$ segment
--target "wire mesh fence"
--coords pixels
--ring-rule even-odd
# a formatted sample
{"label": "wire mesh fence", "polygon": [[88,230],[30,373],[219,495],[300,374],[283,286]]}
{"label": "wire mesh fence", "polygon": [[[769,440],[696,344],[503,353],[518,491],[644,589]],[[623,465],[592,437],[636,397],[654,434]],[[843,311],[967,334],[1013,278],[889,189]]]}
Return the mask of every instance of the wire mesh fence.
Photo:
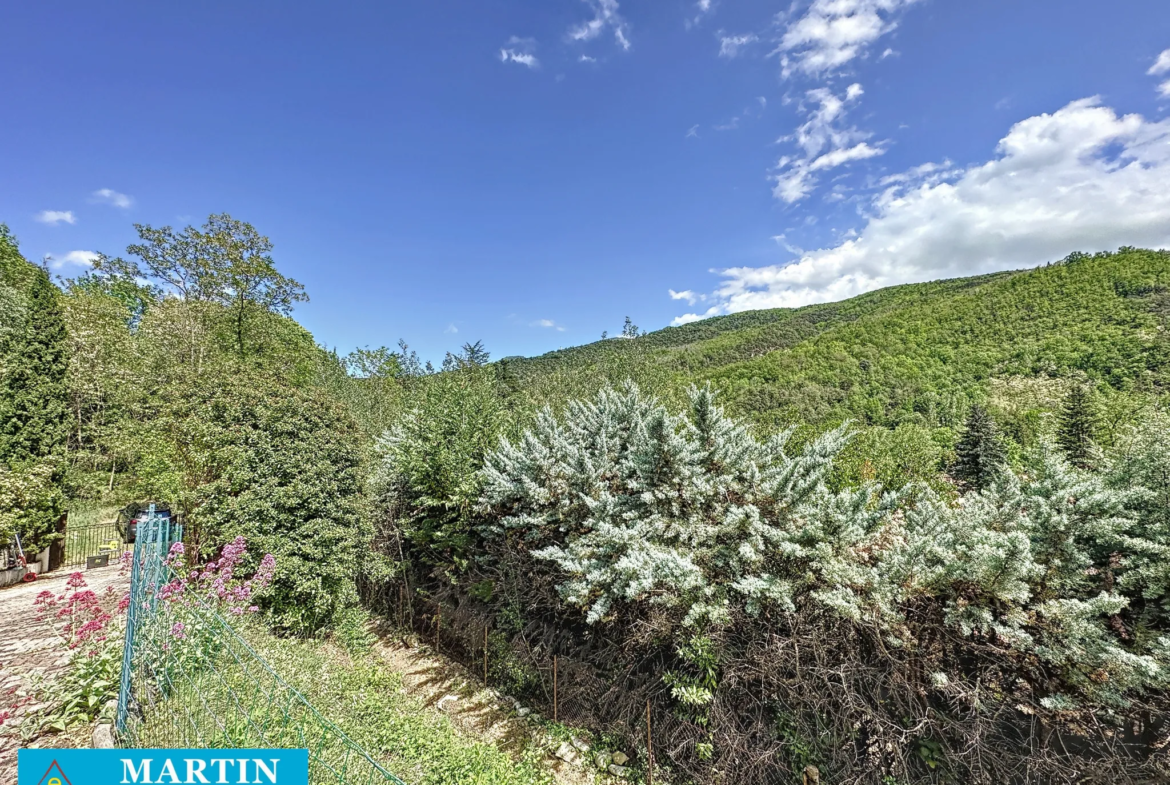
{"label": "wire mesh fence", "polygon": [[177,603],[160,598],[160,590],[173,576],[165,558],[172,543],[181,539],[181,531],[167,519],[148,515],[139,525],[131,572],[131,589],[117,721],[117,739],[122,746],[154,748],[304,748],[309,750],[309,781],[315,785],[370,785],[374,783],[404,784],[311,705],[296,689],[289,685],[247,641],[247,629],[194,594]]}

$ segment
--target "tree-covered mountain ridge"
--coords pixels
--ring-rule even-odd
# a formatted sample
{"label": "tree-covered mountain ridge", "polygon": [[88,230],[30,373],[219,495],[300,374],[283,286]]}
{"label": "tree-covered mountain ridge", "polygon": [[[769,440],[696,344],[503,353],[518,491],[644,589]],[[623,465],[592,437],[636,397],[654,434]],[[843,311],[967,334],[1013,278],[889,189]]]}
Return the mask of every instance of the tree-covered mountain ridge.
{"label": "tree-covered mountain ridge", "polygon": [[633,339],[611,339],[530,358],[508,358],[502,362],[504,377],[538,401],[556,404],[606,380],[616,383],[627,377],[680,395],[690,384],[711,382],[729,410],[770,426],[802,422],[824,424],[850,419],[863,424],[893,427],[908,422],[935,428],[959,426],[970,402],[992,398],[997,387],[1039,379],[1087,380],[1106,393],[1159,393],[1170,371],[1166,322],[1170,309],[1170,251],[1123,248],[1115,253],[1077,254],[1039,268],[884,288],[840,302],[736,313],[645,334]]}

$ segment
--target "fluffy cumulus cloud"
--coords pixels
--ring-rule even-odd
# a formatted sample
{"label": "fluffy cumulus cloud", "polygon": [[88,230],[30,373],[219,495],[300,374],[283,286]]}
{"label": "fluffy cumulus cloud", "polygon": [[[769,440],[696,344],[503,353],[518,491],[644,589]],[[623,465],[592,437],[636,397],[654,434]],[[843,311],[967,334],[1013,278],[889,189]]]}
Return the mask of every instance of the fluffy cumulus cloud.
{"label": "fluffy cumulus cloud", "polygon": [[780,141],[794,144],[799,152],[781,157],[775,166],[773,196],[790,204],[800,201],[810,194],[818,181],[818,173],[883,154],[885,150],[882,145],[872,145],[865,141],[871,134],[846,124],[846,115],[850,107],[858,101],[864,92],[860,84],[855,83],[848,86],[843,94],[837,94],[825,86],[807,91],[798,109],[806,119],[790,136],[782,137]]}
{"label": "fluffy cumulus cloud", "polygon": [[775,51],[780,55],[782,70],[786,77],[797,73],[818,77],[837,70],[866,53],[870,45],[896,27],[896,13],[919,0],[814,0],[805,13],[786,24]]}
{"label": "fluffy cumulus cloud", "polygon": [[39,222],[54,225],[61,223],[73,224],[76,223],[76,219],[72,211],[43,210],[34,217]]}
{"label": "fluffy cumulus cloud", "polygon": [[985,163],[957,169],[947,164],[927,164],[886,179],[884,189],[874,197],[865,226],[854,236],[836,246],[804,253],[790,264],[723,270],[724,282],[711,297],[715,305],[702,314],[688,313],[674,321],[682,323],[711,315],[759,308],[790,307],[842,299],[885,286],[1033,266],[1064,257],[1070,252],[1114,249],[1122,245],[1170,247],[1170,126],[1170,119],[1152,121],[1135,114],[1120,115],[1094,97],[1075,101],[1053,113],[1030,117],[1014,125],[999,143],[995,155]]}
{"label": "fluffy cumulus cloud", "polygon": [[504,47],[499,50],[499,59],[505,63],[515,63],[531,69],[539,68],[539,61],[534,53],[536,44],[535,40],[531,38],[523,38],[512,36]]}
{"label": "fluffy cumulus cloud", "polygon": [[[1161,77],[1170,74],[1170,48],[1162,52],[1147,72],[1148,75]],[[1158,87],[1159,94],[1163,97],[1170,97],[1170,79],[1165,79]]]}
{"label": "fluffy cumulus cloud", "polygon": [[91,201],[102,204],[106,204],[123,209],[127,209],[133,205],[133,198],[127,195],[108,188],[103,188],[95,191],[91,195]]}
{"label": "fluffy cumulus cloud", "polygon": [[72,266],[86,268],[91,266],[94,260],[98,259],[98,254],[92,251],[78,250],[74,250],[69,252],[62,257],[55,257],[51,256],[47,257],[47,261],[52,269],[59,270]]}
{"label": "fluffy cumulus cloud", "polygon": [[594,15],[592,19],[570,28],[568,35],[571,40],[578,41],[589,41],[595,39],[607,30],[611,31],[617,44],[624,50],[630,50],[629,28],[628,24],[619,12],[619,3],[615,0],[584,0],[592,8]]}

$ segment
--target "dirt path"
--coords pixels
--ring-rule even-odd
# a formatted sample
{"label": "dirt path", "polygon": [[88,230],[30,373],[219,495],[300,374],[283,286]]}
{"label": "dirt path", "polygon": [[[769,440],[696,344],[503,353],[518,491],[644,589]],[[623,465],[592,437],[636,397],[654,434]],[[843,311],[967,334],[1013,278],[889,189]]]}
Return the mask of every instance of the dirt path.
{"label": "dirt path", "polygon": [[[61,571],[32,582],[18,584],[0,590],[0,714],[10,714],[0,726],[0,783],[16,782],[16,751],[21,746],[77,746],[74,741],[88,742],[88,732],[65,736],[43,736],[39,738],[22,740],[21,725],[31,713],[44,707],[35,701],[32,688],[40,680],[50,681],[68,664],[70,652],[55,634],[48,620],[38,621],[33,602],[39,592],[47,590],[60,595],[71,572]],[[110,586],[123,591],[128,589],[129,579],[115,566],[82,572],[89,588],[100,595]]]}
{"label": "dirt path", "polygon": [[493,744],[518,759],[526,750],[536,748],[544,754],[544,764],[560,785],[588,785],[602,781],[591,765],[573,766],[551,754],[549,742],[539,728],[517,715],[511,706],[505,706],[497,692],[488,689],[464,667],[433,653],[429,648],[409,645],[390,629],[379,629],[374,652],[393,670],[401,674],[406,691],[421,701],[433,712],[445,715],[460,732],[470,737]]}

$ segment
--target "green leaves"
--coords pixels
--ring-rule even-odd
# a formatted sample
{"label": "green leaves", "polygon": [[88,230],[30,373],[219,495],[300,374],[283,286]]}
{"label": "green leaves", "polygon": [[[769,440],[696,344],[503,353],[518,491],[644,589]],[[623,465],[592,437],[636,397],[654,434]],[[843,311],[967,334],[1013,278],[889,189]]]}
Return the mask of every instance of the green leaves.
{"label": "green leaves", "polygon": [[359,555],[367,551],[372,533],[362,513],[361,497],[364,483],[362,440],[356,426],[340,406],[319,392],[287,386],[263,375],[244,374],[228,379],[204,379],[169,394],[157,420],[151,459],[140,466],[145,489],[172,502],[185,515],[186,539],[205,556],[240,534],[246,538],[254,554],[274,553],[279,570],[264,599],[277,624],[300,634],[329,626],[341,610],[357,601],[354,580],[359,570]]}
{"label": "green leaves", "polygon": [[0,542],[7,542],[17,530],[27,552],[34,553],[47,546],[54,537],[55,526],[64,511],[62,487],[69,415],[67,386],[68,346],[58,291],[45,272],[24,260],[6,226],[0,223],[0,305],[9,319],[0,330]]}

